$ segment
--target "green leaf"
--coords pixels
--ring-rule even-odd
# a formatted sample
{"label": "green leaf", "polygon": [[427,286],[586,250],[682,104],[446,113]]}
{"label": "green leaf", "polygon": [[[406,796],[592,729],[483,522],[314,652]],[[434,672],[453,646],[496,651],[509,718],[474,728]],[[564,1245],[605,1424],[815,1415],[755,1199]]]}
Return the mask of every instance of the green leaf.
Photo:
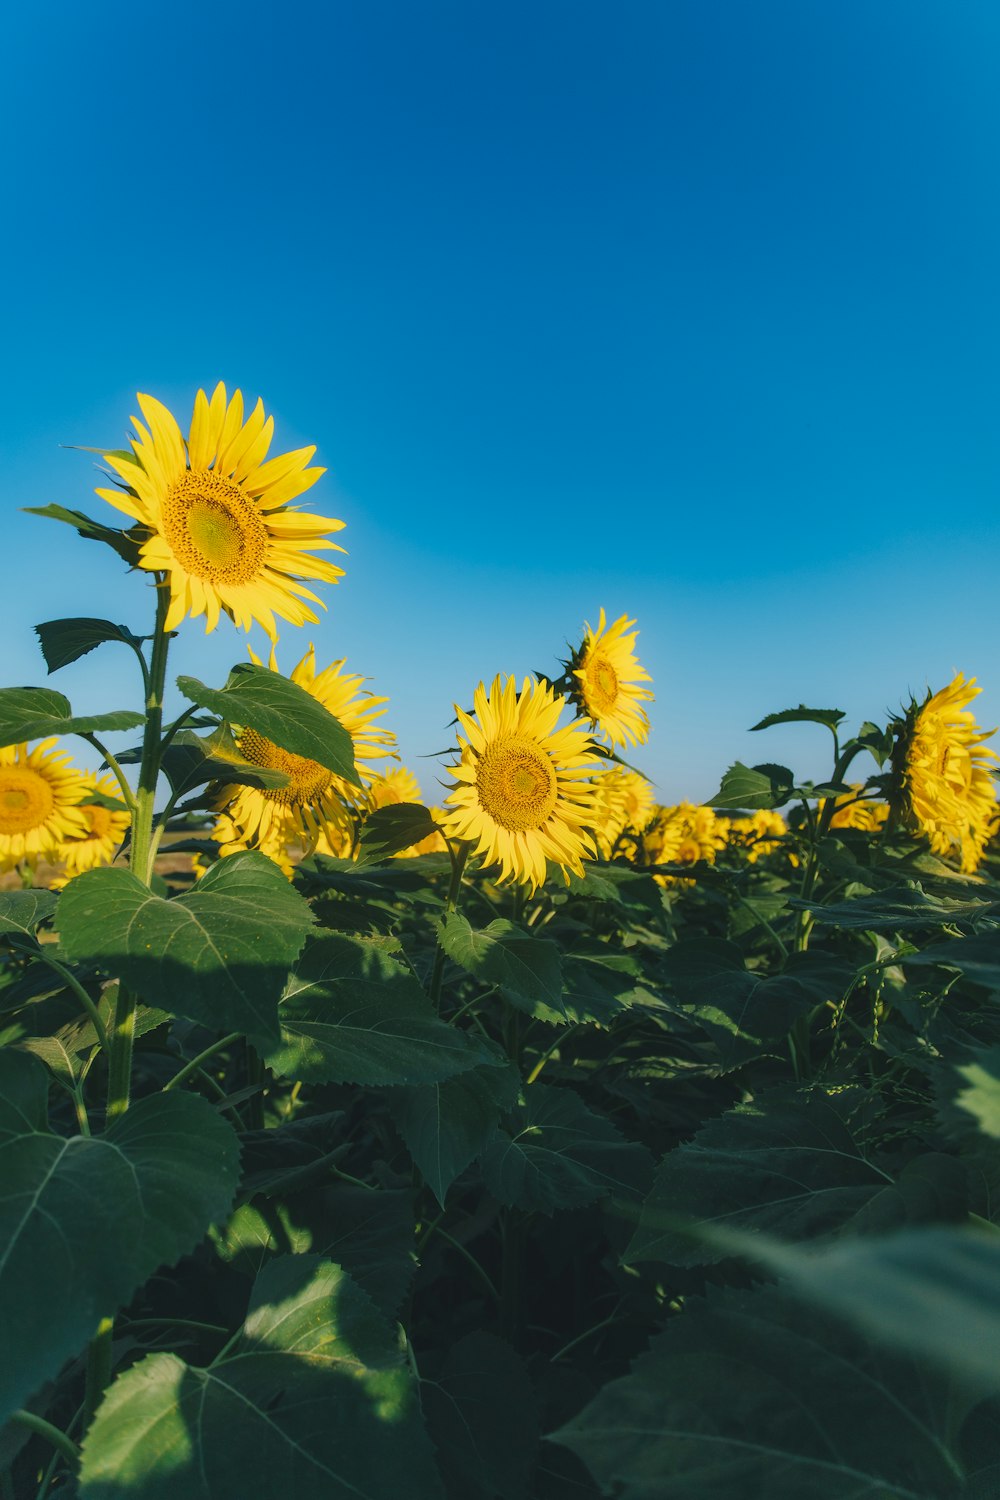
{"label": "green leaf", "polygon": [[0,934],[14,934],[33,938],[39,925],[53,915],[58,899],[55,893],[48,890],[17,890],[13,891],[0,891]]}
{"label": "green leaf", "polygon": [[558,1012],[556,1019],[566,1019],[561,1002],[562,980],[558,945],[550,940],[536,938],[506,919],[495,919],[486,928],[477,930],[459,913],[451,913],[445,919],[439,931],[439,941],[446,954],[462,968],[485,984],[496,986],[512,1005],[533,1015],[539,1004]]}
{"label": "green leaf", "polygon": [[563,993],[560,1004],[561,1013],[543,1017],[557,1022],[564,1017],[574,1023],[591,1024],[607,1029],[616,1018],[630,1008],[639,990],[635,962],[627,955],[609,950],[600,954],[569,954],[562,958]]}
{"label": "green leaf", "polygon": [[524,1500],[539,1434],[534,1387],[522,1359],[503,1341],[487,1332],[474,1332],[451,1346],[443,1367],[435,1378],[422,1378],[422,1403],[448,1492],[456,1500]]}
{"label": "green leaf", "polygon": [[772,765],[762,765],[750,768],[737,761],[724,775],[719,792],[707,804],[717,808],[756,809],[772,809],[780,806],[789,800],[793,790],[793,775],[786,768]]}
{"label": "green leaf", "polygon": [[798,707],[767,715],[751,728],[751,732],[759,731],[780,724],[796,722],[812,722],[824,725],[835,731],[846,716],[843,711],[832,709],[815,709],[800,705]]}
{"label": "green leaf", "polygon": [[987,1049],[980,1049],[970,1060],[953,1064],[952,1072],[964,1083],[964,1087],[956,1084],[952,1099],[953,1107],[974,1118],[981,1133],[1000,1139],[1000,1045]]}
{"label": "green leaf", "polygon": [[669,1153],[662,1162],[625,1261],[659,1260],[682,1268],[714,1263],[732,1254],[726,1238],[712,1235],[714,1227],[757,1233],[773,1231],[789,1239],[809,1239],[858,1228],[887,1227],[926,1217],[965,1216],[965,1173],[959,1161],[946,1157],[932,1159],[941,1179],[939,1191],[929,1191],[927,1159],[911,1158],[898,1185],[885,1167],[871,1160],[864,1144],[866,1096],[859,1088],[834,1093],[787,1088],[766,1091],[759,1100],[739,1106],[703,1127],[692,1140]]}
{"label": "green leaf", "polygon": [[354,763],[353,741],[347,730],[320,702],[298,684],[268,668],[251,663],[242,663],[232,667],[225,687],[220,690],[210,689],[194,678],[183,676],[176,680],[181,692],[198,706],[218,715],[224,722],[252,728],[285,750],[312,760],[355,786],[361,785]]}
{"label": "green leaf", "polygon": [[126,980],[154,1006],[206,1025],[215,1032],[241,1031],[268,1047],[278,1039],[277,1004],[289,968],[300,951],[314,920],[307,903],[296,893],[274,863],[257,852],[232,855],[214,865],[191,892],[168,900],[152,894],[128,869],[105,868],[83,873],[67,885],[60,899],[59,922],[63,949],[71,960],[96,963]]}
{"label": "green leaf", "polygon": [[511,1107],[517,1098],[521,1082],[515,1068],[480,1067],[439,1083],[413,1088],[395,1088],[388,1095],[389,1111],[412,1157],[443,1208],[449,1186],[492,1140],[502,1111]]}
{"label": "green leaf", "polygon": [[[687,1300],[683,1313],[671,1320],[625,1377],[613,1381],[552,1437],[581,1457],[604,1492],[621,1500],[735,1500],[756,1495],[777,1500],[949,1500],[965,1493],[963,1461],[953,1438],[963,1412],[945,1384],[906,1357],[895,1357],[777,1287]],[[988,1440],[994,1460],[1000,1456],[995,1427]]]}
{"label": "green leaf", "polygon": [[811,1251],[763,1240],[752,1252],[755,1259],[789,1280],[799,1294],[847,1319],[874,1340],[911,1353],[959,1379],[1000,1395],[1000,1374],[995,1353],[1000,1345],[1000,1237],[975,1230],[952,1228],[926,1228],[875,1238],[866,1237]]}
{"label": "green leaf", "polygon": [[572,1089],[550,1087],[536,1083],[525,1088],[524,1101],[512,1114],[505,1129],[497,1131],[481,1160],[483,1177],[492,1194],[504,1204],[550,1215],[557,1208],[578,1207],[609,1195],[634,1199],[646,1192],[652,1173],[652,1160],[644,1147],[628,1141],[606,1118],[591,1111]]}
{"label": "green leaf", "polygon": [[84,656],[104,642],[111,641],[123,643],[139,652],[144,638],[135,635],[124,626],[100,618],[80,617],[43,622],[34,627],[50,674]]}
{"label": "green leaf", "polygon": [[381,862],[395,854],[403,852],[439,830],[427,807],[420,804],[400,803],[379,808],[369,814],[361,827],[359,865]]}
{"label": "green leaf", "polygon": [[382,1500],[391,1495],[413,1500],[442,1500],[442,1492],[419,1410],[416,1389],[394,1330],[342,1269],[313,1255],[281,1257],[266,1266],[257,1281],[240,1343],[205,1369],[193,1368],[169,1353],[152,1355],[121,1376],[110,1389],[85,1440],[80,1481],[81,1500],[118,1500],[133,1491],[148,1500],[246,1500],[250,1496],[286,1495],[297,1500]]}
{"label": "green leaf", "polygon": [[814,905],[794,899],[789,900],[789,906],[812,910],[816,922],[841,928],[877,931],[901,931],[959,921],[972,921],[990,910],[997,903],[987,897],[955,898],[927,895],[918,882],[890,887],[874,894],[824,906]]}
{"label": "green leaf", "polygon": [[825,976],[818,995],[815,982],[804,977],[807,966],[789,965],[784,974],[768,977],[747,971],[741,950],[726,940],[697,937],[677,943],[664,954],[663,970],[686,1014],[695,1019],[713,1041],[719,1054],[721,1071],[726,1072],[784,1043],[785,1036],[799,1015],[807,1014],[821,999],[836,998],[838,991]]}
{"label": "green leaf", "polygon": [[[22,1129],[2,1139],[0,1158],[4,1195],[0,1205],[0,1301],[5,1329],[5,1355],[0,1372],[0,1421],[21,1404],[91,1338],[99,1320],[122,1306],[159,1266],[171,1264],[197,1246],[212,1220],[227,1214],[238,1182],[238,1141],[231,1127],[203,1098],[180,1093],[158,1094],[138,1101],[102,1137],[65,1139],[48,1132],[38,1110],[45,1088],[45,1071],[28,1055],[2,1053],[0,1118],[10,1125],[15,1112],[22,1116]],[[18,1065],[31,1071],[18,1079],[11,1069]]]}
{"label": "green leaf", "polygon": [[279,1074],[308,1082],[324,1081],[384,1085],[438,1082],[483,1064],[503,1061],[477,1036],[441,1022],[415,976],[377,940],[329,932],[309,943],[289,982],[281,1008],[281,1045],[267,1054],[268,1064]]}
{"label": "green leaf", "polygon": [[215,1237],[219,1256],[251,1274],[257,1274],[270,1257],[282,1251],[319,1254],[342,1265],[387,1316],[396,1314],[416,1269],[413,1199],[410,1190],[372,1190],[340,1182],[332,1186],[312,1186],[271,1201],[262,1194],[237,1208],[224,1230]]}
{"label": "green leaf", "polygon": [[142,540],[141,528],[133,528],[128,531],[108,527],[91,519],[83,513],[54,504],[43,507],[23,507],[27,513],[53,519],[70,525],[84,538],[102,542],[109,546],[131,567],[138,567]]}
{"label": "green leaf", "polygon": [[214,781],[267,789],[279,789],[289,785],[290,777],[284,772],[245,761],[229,729],[223,724],[209,735],[201,737],[190,731],[180,731],[166,749],[161,766],[176,796]]}
{"label": "green leaf", "polygon": [[904,964],[925,965],[938,965],[958,969],[971,981],[993,991],[1000,990],[1000,929],[979,935],[945,940],[903,958]]}
{"label": "green leaf", "polygon": [[0,1048],[0,1145],[13,1137],[29,1134],[47,1129],[47,1105],[49,1082],[44,1067],[19,1052],[6,1048]]}
{"label": "green leaf", "polygon": [[130,729],[144,722],[143,714],[122,710],[94,716],[73,716],[68,698],[50,688],[23,687],[0,689],[0,747],[28,741],[73,733],[81,734]]}

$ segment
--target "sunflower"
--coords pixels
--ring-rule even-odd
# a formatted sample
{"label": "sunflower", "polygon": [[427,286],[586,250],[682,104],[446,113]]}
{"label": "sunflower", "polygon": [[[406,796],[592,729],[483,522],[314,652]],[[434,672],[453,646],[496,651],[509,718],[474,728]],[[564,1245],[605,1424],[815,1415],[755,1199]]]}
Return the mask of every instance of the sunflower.
{"label": "sunflower", "polygon": [[58,742],[54,737],[42,741],[29,753],[27,742],[0,748],[0,863],[10,866],[24,859],[30,860],[40,855],[54,859],[61,844],[67,839],[87,837],[87,817],[79,805],[84,800],[88,788],[85,774],[72,763],[67,752],[54,749]]}
{"label": "sunflower", "polygon": [[643,743],[649,738],[649,720],[641,702],[654,698],[651,689],[636,685],[652,680],[637,661],[633,649],[638,632],[631,629],[636,623],[623,615],[609,627],[602,607],[596,632],[586,623],[584,640],[573,653],[566,669],[577,681],[570,691],[572,699],[612,746]]}
{"label": "sunflower", "polygon": [[596,775],[596,818],[594,833],[598,848],[603,858],[610,859],[613,852],[627,852],[621,842],[626,835],[639,833],[648,822],[653,809],[653,787],[640,773],[621,766],[611,765]]}
{"label": "sunflower", "polygon": [[[681,864],[714,863],[718,851],[725,847],[730,829],[730,821],[717,815],[712,808],[684,802],[676,805],[656,807],[652,818],[641,837],[641,860],[647,864]],[[689,885],[693,882],[660,873],[653,877],[664,886],[675,884]]]}
{"label": "sunflower", "polygon": [[[57,854],[64,867],[63,872],[51,881],[52,888],[61,888],[78,873],[112,863],[122,845],[130,825],[130,817],[126,807],[110,808],[100,802],[83,800],[77,808],[87,823],[87,831],[83,835],[64,838],[58,843]],[[118,799],[119,789],[113,778],[106,774],[84,773],[83,777],[88,795],[97,793],[107,798]]]}
{"label": "sunflower", "polygon": [[974,873],[982,858],[996,811],[996,799],[990,763],[999,757],[983,744],[995,731],[981,731],[967,705],[981,692],[974,678],[967,679],[959,672],[948,686],[928,696],[922,705],[913,704],[903,720],[896,723],[897,744],[893,760],[897,796],[904,818],[926,835],[934,853],[958,856],[963,873]]}
{"label": "sunflower", "polygon": [[[286,868],[289,848],[311,852],[328,826],[342,832],[350,827],[357,809],[364,806],[368,792],[353,786],[317,762],[281,748],[252,728],[241,728],[236,736],[241,755],[251,764],[286,772],[290,784],[278,789],[228,785],[219,792],[216,809],[227,814],[226,839],[220,839],[225,854],[240,848],[257,847]],[[291,680],[306,690],[335,716],[351,737],[355,759],[361,763],[394,753],[395,734],[373,723],[385,713],[387,700],[362,689],[364,677],[346,672],[343,658],[317,673],[313,645],[290,673]],[[371,783],[374,773],[362,764],[357,768],[362,781]],[[277,672],[273,649],[269,666]]]}
{"label": "sunflower", "polygon": [[187,444],[172,413],[155,398],[140,393],[137,398],[148,427],[133,418],[138,437],[130,439],[132,453],[105,453],[104,458],[121,481],[121,487],[96,492],[139,525],[144,533],[139,566],[168,575],[171,600],[164,629],[173,631],[186,616],[206,615],[206,631],[215,629],[222,610],[241,628],[248,630],[256,619],[275,640],[275,615],[298,625],[318,618],[305,601],[322,602],[301,583],[303,578],[336,582],[344,570],[308,554],[320,550],[344,550],[324,537],[345,523],[296,510],[289,503],[310,488],[326,470],[307,467],[316,450],[312,446],[265,460],[274,427],[260,400],[245,422],[243,396],[238,389],[227,403],[226,387],[220,382],[209,401],[204,390],[198,390]]}
{"label": "sunflower", "polygon": [[782,816],[774,810],[760,809],[748,816],[728,820],[727,841],[730,848],[745,851],[748,863],[754,863],[759,859],[774,852],[781,847],[781,840],[788,834],[788,828]]}
{"label": "sunflower", "polygon": [[[856,829],[870,832],[875,831],[884,825],[888,817],[889,809],[887,804],[863,798],[861,784],[851,784],[851,792],[835,799],[834,807],[829,824],[830,829]],[[820,803],[821,809],[826,803]]]}
{"label": "sunflower", "polygon": [[512,879],[535,888],[545,881],[547,859],[566,871],[582,874],[582,859],[594,857],[595,845],[588,828],[594,824],[594,773],[603,762],[579,720],[559,730],[556,724],[567,701],[550,687],[526,677],[518,694],[514,677],[495,677],[489,692],[481,682],[474,695],[474,718],[456,705],[456,714],[467,738],[459,737],[461,761],[449,769],[457,784],[445,800],[444,832],[447,837],[470,841],[487,864],[500,864],[500,882]]}

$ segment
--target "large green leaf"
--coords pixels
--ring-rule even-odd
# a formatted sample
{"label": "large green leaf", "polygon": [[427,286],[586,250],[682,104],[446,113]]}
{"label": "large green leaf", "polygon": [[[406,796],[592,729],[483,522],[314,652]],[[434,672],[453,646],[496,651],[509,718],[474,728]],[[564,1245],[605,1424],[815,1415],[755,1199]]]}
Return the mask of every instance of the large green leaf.
{"label": "large green leaf", "polygon": [[361,830],[359,860],[360,865],[380,862],[409,848],[438,831],[437,825],[428,809],[421,804],[400,803],[376,809],[366,819]]}
{"label": "large green leaf", "polygon": [[[0,1363],[0,1420],[22,1403],[94,1334],[98,1321],[122,1306],[159,1266],[171,1264],[198,1245],[212,1221],[228,1213],[238,1181],[238,1141],[230,1125],[201,1097],[179,1093],[159,1094],[137,1101],[103,1136],[62,1138],[44,1127],[44,1103],[48,1085],[44,1069],[28,1055],[2,1052],[0,1119],[10,1130],[0,1141],[0,1175],[4,1185],[0,1208],[0,1296],[5,1332],[4,1360]],[[15,1115],[20,1117],[20,1128],[10,1129]]]}
{"label": "large green leaf", "polygon": [[942,941],[920,951],[906,956],[903,961],[907,964],[922,965],[940,965],[961,970],[968,979],[992,991],[1000,991],[1000,929],[987,933]]}
{"label": "large green leaf", "polygon": [[40,923],[50,917],[56,909],[57,897],[54,892],[47,890],[17,890],[13,891],[0,891],[0,934],[11,934],[21,937],[33,938]]}
{"label": "large green leaf", "polygon": [[441,1500],[442,1491],[420,1415],[415,1386],[394,1329],[342,1269],[313,1255],[283,1257],[267,1264],[258,1279],[239,1344],[205,1369],[190,1367],[172,1354],[151,1355],[119,1378],[110,1389],[85,1440],[80,1481],[81,1500],[119,1500],[129,1492],[151,1500],[245,1500],[251,1496],[287,1496],[299,1500]]}
{"label": "large green leaf", "polygon": [[319,701],[298,684],[270,669],[253,663],[241,663],[232,668],[226,684],[221,690],[210,689],[194,678],[182,676],[176,680],[179,690],[198,706],[218,715],[224,722],[252,728],[275,744],[295,754],[311,759],[352,784],[361,786],[354,762],[353,742],[347,730]]}
{"label": "large green leaf", "polygon": [[866,1096],[860,1088],[832,1092],[786,1089],[771,1089],[704,1126],[692,1141],[670,1152],[663,1161],[624,1260],[660,1260],[683,1268],[720,1261],[731,1253],[728,1242],[707,1232],[719,1227],[777,1234],[792,1240],[818,1237],[847,1229],[889,1226],[923,1218],[965,1217],[965,1173],[959,1161],[941,1156],[911,1158],[899,1179],[873,1160],[864,1143]]}
{"label": "large green leaf", "polygon": [[81,617],[42,622],[34,627],[50,674],[84,656],[101,644],[110,641],[125,644],[135,651],[140,651],[143,638],[136,636],[123,625],[98,618]]}
{"label": "large green leaf", "polygon": [[824,906],[807,904],[794,899],[789,901],[790,906],[805,906],[812,911],[815,922],[849,929],[899,931],[975,919],[998,904],[985,894],[981,897],[952,898],[926,894],[919,882],[891,887],[867,896]]}
{"label": "large green leaf", "polygon": [[782,724],[796,722],[811,722],[824,725],[832,730],[836,730],[845,717],[843,711],[831,709],[813,709],[800,704],[797,708],[770,714],[751,727],[751,733]]}
{"label": "large green leaf", "polygon": [[311,941],[289,981],[280,1012],[281,1042],[266,1058],[276,1073],[309,1082],[322,1081],[384,1085],[438,1082],[484,1063],[503,1061],[478,1035],[441,1022],[414,974],[378,941],[344,934],[327,933]]}
{"label": "large green leaf", "polygon": [[[582,1457],[605,1493],[626,1500],[750,1500],[953,1500],[965,1493],[963,1460],[954,1436],[961,1408],[946,1386],[913,1361],[872,1346],[833,1317],[807,1307],[781,1288],[717,1295],[707,1303],[692,1297],[624,1378],[614,1380],[553,1437]],[[995,1461],[1000,1457],[996,1426],[985,1441]]]}
{"label": "large green leaf", "polygon": [[291,887],[276,865],[260,853],[246,852],[218,861],[190,893],[168,900],[151,893],[129,870],[108,867],[81,874],[66,887],[60,899],[59,923],[63,949],[71,959],[99,964],[109,972],[121,976],[152,1004],[220,1031],[241,1031],[268,1047],[278,1039],[277,1003],[288,972],[315,920],[306,902]]}
{"label": "large green leaf", "polygon": [[745,1253],[789,1280],[798,1293],[849,1320],[872,1339],[909,1352],[978,1389],[1000,1394],[1000,1236],[975,1230],[954,1228],[925,1228],[884,1236],[847,1239],[820,1250],[806,1250],[763,1238]]}
{"label": "large green leaf", "polygon": [[768,976],[748,971],[740,948],[723,939],[697,938],[678,942],[664,954],[663,971],[684,1009],[711,1037],[719,1053],[721,1071],[726,1072],[769,1050],[783,1049],[785,1036],[799,1016],[807,1014],[822,1000],[839,996],[831,978],[826,977],[819,991],[812,977],[806,978],[806,965],[793,965],[780,975]]}
{"label": "large green leaf", "polygon": [[0,748],[12,744],[74,733],[80,734],[131,729],[144,722],[142,713],[124,710],[89,716],[74,716],[68,698],[52,689],[36,687],[0,688]]}
{"label": "large green leaf", "polygon": [[967,1059],[952,1065],[952,1107],[965,1116],[971,1116],[982,1133],[1000,1139],[1000,1045],[987,1049],[981,1049]]}
{"label": "large green leaf", "polygon": [[445,918],[439,933],[439,941],[446,954],[462,968],[485,984],[496,986],[511,1004],[533,1015],[539,1005],[557,1013],[552,1019],[566,1018],[561,1004],[562,980],[558,945],[550,940],[537,938],[510,921],[497,919],[477,931],[460,913],[451,913]]}
{"label": "large green leaf", "polygon": [[539,1434],[535,1390],[523,1361],[509,1345],[487,1332],[475,1332],[461,1339],[450,1348],[442,1368],[431,1377],[422,1378],[421,1395],[428,1426],[437,1447],[442,1474],[450,1500],[524,1500]]}
{"label": "large green leaf", "polygon": [[766,764],[750,768],[737,761],[725,772],[719,792],[710,800],[709,805],[718,808],[755,809],[771,809],[782,805],[789,800],[793,789],[793,774],[784,767]]}
{"label": "large green leaf", "polygon": [[388,1094],[389,1110],[413,1158],[443,1208],[449,1186],[492,1140],[502,1111],[514,1105],[521,1083],[515,1068],[479,1067],[442,1082],[414,1088],[396,1088]]}
{"label": "large green leaf", "polygon": [[57,504],[51,504],[44,507],[24,507],[27,513],[57,520],[71,526],[84,538],[103,542],[108,545],[131,567],[136,567],[139,563],[142,538],[140,527],[128,531],[108,527],[93,520],[82,512],[68,509]]}
{"label": "large green leaf", "polygon": [[378,1189],[338,1182],[331,1186],[314,1185],[272,1197],[260,1194],[238,1207],[225,1227],[214,1236],[219,1256],[254,1276],[273,1255],[286,1252],[319,1254],[341,1265],[388,1316],[397,1312],[416,1268],[413,1198],[409,1189]]}
{"label": "large green leaf", "polygon": [[573,1090],[534,1084],[524,1090],[524,1102],[509,1116],[504,1129],[497,1131],[482,1157],[483,1177],[494,1196],[505,1204],[548,1214],[559,1208],[577,1207],[607,1196],[636,1200],[647,1191],[652,1175],[653,1162],[644,1146],[628,1141],[608,1119],[591,1111]]}

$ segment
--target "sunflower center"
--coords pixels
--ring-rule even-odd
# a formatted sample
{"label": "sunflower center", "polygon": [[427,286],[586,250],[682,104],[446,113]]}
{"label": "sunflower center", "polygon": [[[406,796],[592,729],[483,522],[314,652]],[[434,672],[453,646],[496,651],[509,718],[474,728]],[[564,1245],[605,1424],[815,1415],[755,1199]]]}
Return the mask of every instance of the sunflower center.
{"label": "sunflower center", "polygon": [[213,583],[244,584],[258,577],[267,553],[268,535],[266,527],[248,495],[238,483],[208,470],[190,470],[170,486],[162,506],[163,533],[177,560],[187,572]]}
{"label": "sunflower center", "polygon": [[520,735],[506,735],[498,738],[488,745],[478,761],[476,783],[481,807],[501,826],[511,831],[539,828],[546,820],[556,805],[558,790],[557,776],[549,756],[531,739]]}
{"label": "sunflower center", "polygon": [[618,696],[619,686],[618,676],[609,660],[599,653],[595,653],[586,664],[585,673],[589,704],[599,713],[605,712],[614,706]]}
{"label": "sunflower center", "polygon": [[98,804],[87,804],[80,808],[88,825],[88,832],[85,838],[89,840],[101,841],[107,839],[112,833],[111,814],[108,809]]}
{"label": "sunflower center", "polygon": [[7,835],[27,832],[42,825],[51,813],[54,805],[52,790],[47,780],[29,768],[17,766],[0,766],[0,834]]}
{"label": "sunflower center", "polygon": [[244,729],[238,740],[240,750],[246,760],[255,765],[284,772],[290,778],[288,786],[277,788],[263,788],[261,794],[264,798],[284,806],[298,806],[318,802],[332,782],[331,772],[311,759],[299,756],[280,747],[254,730]]}

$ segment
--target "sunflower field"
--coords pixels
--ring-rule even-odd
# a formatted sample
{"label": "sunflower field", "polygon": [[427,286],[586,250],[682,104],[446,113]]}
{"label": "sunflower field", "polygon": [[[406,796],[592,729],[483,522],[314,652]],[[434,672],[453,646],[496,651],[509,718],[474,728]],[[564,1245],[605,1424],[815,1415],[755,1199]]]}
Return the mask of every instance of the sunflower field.
{"label": "sunflower field", "polygon": [[[125,525],[52,504],[36,513],[112,549],[151,595],[151,618],[133,628],[92,616],[36,626],[49,674],[111,644],[130,665],[117,707],[84,716],[49,685],[0,689],[0,1500],[241,1500],[278,1495],[307,1500],[989,1500],[1000,1495],[1000,903],[995,754],[969,708],[979,689],[961,673],[886,723],[850,726],[840,710],[799,706],[765,714],[755,731],[804,722],[829,745],[828,779],[806,782],[782,764],[732,765],[710,805],[663,806],[627,757],[648,738],[652,684],[637,655],[636,621],[599,614],[551,674],[517,681],[490,662],[482,682],[455,685],[455,741],[440,807],[427,807],[365,676],[296,639],[344,570],[330,559],[341,524],[299,503],[321,474],[311,448],[269,457],[273,422],[222,387],[198,394],[188,431],[146,394],[127,449],[104,454],[103,498]],[[270,658],[238,661],[221,687],[179,676],[184,712],[164,722],[172,636],[223,618],[271,638]],[[72,758],[81,739],[102,769],[86,772]]]}

